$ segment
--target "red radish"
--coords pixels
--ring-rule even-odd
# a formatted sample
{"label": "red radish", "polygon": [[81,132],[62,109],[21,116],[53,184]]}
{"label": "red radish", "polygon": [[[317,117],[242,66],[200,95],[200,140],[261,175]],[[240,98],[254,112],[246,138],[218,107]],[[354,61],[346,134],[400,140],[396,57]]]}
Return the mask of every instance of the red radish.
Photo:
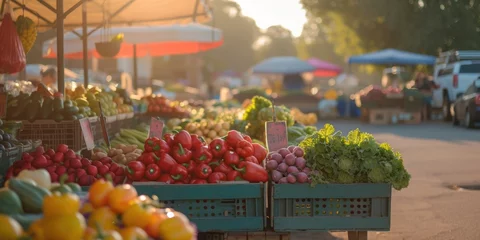
{"label": "red radish", "polygon": [[109,170],[114,173],[116,172],[116,171],[119,167],[117,163],[114,162],[113,161],[109,167]]}
{"label": "red radish", "polygon": [[70,166],[70,159],[66,158],[65,157],[63,164],[65,167],[69,168]]}
{"label": "red radish", "polygon": [[[47,166],[52,166],[53,165],[53,161],[49,159],[47,159]],[[48,157],[48,156],[47,155],[47,157]]]}
{"label": "red radish", "polygon": [[292,183],[290,184],[296,183],[296,179],[294,175],[290,174],[287,176],[287,179],[288,183]]}
{"label": "red radish", "polygon": [[42,155],[48,160],[51,160],[51,157],[49,155],[45,154]]}
{"label": "red radish", "polygon": [[52,149],[48,149],[46,152],[47,155],[53,158],[54,155],[56,154],[54,150]]}
{"label": "red radish", "polygon": [[45,168],[49,173],[54,173],[55,172],[57,167],[54,165],[52,165]]}
{"label": "red radish", "polygon": [[64,153],[65,158],[67,159],[71,159],[76,158],[76,155],[74,151],[70,149],[68,150],[66,150],[68,151]]}
{"label": "red radish", "polygon": [[77,168],[81,168],[82,166],[82,164],[80,160],[75,158],[76,159],[70,159],[70,167],[77,169]]}
{"label": "red radish", "polygon": [[22,156],[22,160],[24,160],[28,162],[30,162],[35,158],[30,155],[31,154],[26,153],[23,153]]}
{"label": "red radish", "polygon": [[42,155],[46,152],[45,151],[43,146],[38,146],[37,148],[36,146],[35,153],[37,155]]}
{"label": "red radish", "polygon": [[[109,172],[104,176],[108,181],[109,179],[110,178],[112,181],[113,181],[116,176],[113,172]],[[108,179],[107,176],[108,174],[109,176],[109,177]]]}
{"label": "red radish", "polygon": [[77,178],[81,176],[86,174],[86,171],[83,169],[76,169],[76,176]]}
{"label": "red radish", "polygon": [[91,161],[86,158],[82,158],[81,161],[82,167],[86,168],[87,167],[91,165]]}
{"label": "red radish", "polygon": [[67,171],[68,174],[74,174],[76,171],[76,169],[72,168],[68,168]]}
{"label": "red radish", "polygon": [[65,153],[69,150],[68,147],[68,145],[63,144],[59,144],[57,147],[56,152],[60,152]]}
{"label": "red radish", "polygon": [[57,152],[54,154],[53,161],[59,163],[64,161],[64,154],[61,152]]}
{"label": "red radish", "polygon": [[100,162],[103,164],[108,164],[112,163],[112,159],[109,157],[105,157],[101,159],[100,158]]}
{"label": "red radish", "polygon": [[67,172],[67,170],[65,166],[57,166],[56,171],[55,171],[58,176],[61,176]]}
{"label": "red radish", "polygon": [[96,180],[93,176],[89,175],[82,175],[78,180],[78,184],[81,186],[88,186],[92,185],[95,180]]}
{"label": "red radish", "polygon": [[87,173],[92,176],[96,176],[98,173],[97,167],[93,165],[91,165],[87,167],[86,170]]}
{"label": "red radish", "polygon": [[57,174],[54,172],[49,172],[50,178],[51,178],[51,182],[58,182],[59,178]]}
{"label": "red radish", "polygon": [[286,155],[284,161],[287,165],[291,166],[295,165],[295,160],[296,158],[294,154],[292,153],[290,153]]}
{"label": "red radish", "polygon": [[107,166],[102,165],[102,166],[97,167],[98,171],[98,174],[102,176],[104,176],[107,172],[108,174],[109,170]]}
{"label": "red radish", "polygon": [[98,169],[101,165],[102,166],[104,165],[99,161],[93,161],[92,164],[93,165],[97,167]]}
{"label": "red radish", "polygon": [[32,162],[32,165],[37,168],[44,168],[48,166],[48,163],[46,157],[42,155],[38,155]]}

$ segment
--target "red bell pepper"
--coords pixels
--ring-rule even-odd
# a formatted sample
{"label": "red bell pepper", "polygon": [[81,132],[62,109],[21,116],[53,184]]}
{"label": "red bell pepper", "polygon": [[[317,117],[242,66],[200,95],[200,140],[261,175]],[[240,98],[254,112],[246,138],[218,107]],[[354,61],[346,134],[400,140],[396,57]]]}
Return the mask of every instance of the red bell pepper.
{"label": "red bell pepper", "polygon": [[172,184],[176,181],[168,174],[162,174],[157,180],[157,182],[163,182],[168,184]]}
{"label": "red bell pepper", "polygon": [[243,179],[252,183],[264,182],[268,181],[268,174],[266,170],[260,165],[255,163],[244,161],[238,165],[238,168],[234,166],[233,167],[235,170],[240,172]]}
{"label": "red bell pepper", "polygon": [[257,159],[259,163],[262,163],[266,157],[268,153],[266,149],[261,145],[257,143],[252,143],[252,145],[254,149],[254,155],[256,159]]}
{"label": "red bell pepper", "polygon": [[183,166],[179,164],[177,164],[171,169],[170,174],[172,178],[176,181],[182,181],[187,178],[188,174],[188,169]]}
{"label": "red bell pepper", "polygon": [[214,158],[219,158],[223,157],[223,156],[227,150],[227,146],[225,141],[223,139],[217,138],[219,139],[215,139],[209,143],[209,148]]}
{"label": "red bell pepper", "polygon": [[215,167],[214,171],[217,172],[221,172],[225,174],[227,174],[232,171],[233,171],[233,168],[227,165],[223,162],[221,164],[216,167]]}
{"label": "red bell pepper", "polygon": [[190,184],[207,184],[208,182],[204,179],[194,179],[190,181]]}
{"label": "red bell pepper", "polygon": [[238,142],[244,140],[241,133],[235,130],[230,130],[229,132],[228,130],[225,140],[230,147],[234,149],[235,149]]}
{"label": "red bell pepper", "polygon": [[165,140],[158,139],[154,144],[153,150],[157,156],[161,155],[163,153],[169,153],[170,151],[170,147]]}
{"label": "red bell pepper", "polygon": [[193,173],[196,166],[196,163],[192,160],[191,160],[187,163],[183,163],[182,165],[187,168],[188,173],[192,174]]}
{"label": "red bell pepper", "polygon": [[202,164],[197,165],[194,171],[194,174],[197,178],[202,179],[207,179],[208,177],[212,172],[212,170],[210,166],[202,163]]}
{"label": "red bell pepper", "polygon": [[153,181],[157,180],[160,176],[161,175],[161,171],[158,165],[153,163],[151,164],[150,164],[146,167],[145,176],[148,180]]}
{"label": "red bell pepper", "polygon": [[256,163],[254,164],[259,164],[259,163],[256,157],[254,156],[248,156],[250,157],[246,157],[244,160],[244,161],[249,162]]}
{"label": "red bell pepper", "polygon": [[202,146],[198,149],[195,149],[193,153],[193,158],[196,163],[203,163],[208,164],[212,159],[212,154],[207,146]]}
{"label": "red bell pepper", "polygon": [[253,142],[250,136],[246,135],[243,135],[243,139],[249,142],[250,143],[252,143]]}
{"label": "red bell pepper", "polygon": [[145,152],[141,154],[143,155],[142,156],[141,161],[145,166],[147,166],[151,164],[155,164],[161,159],[153,152]]}
{"label": "red bell pepper", "polygon": [[232,171],[227,174],[227,181],[241,181],[245,180],[241,177],[241,173],[237,171]]}
{"label": "red bell pepper", "polygon": [[174,143],[173,139],[173,135],[169,133],[165,133],[167,134],[164,134],[163,139],[167,144],[170,148],[172,147]]}
{"label": "red bell pepper", "polygon": [[142,162],[136,161],[132,161],[127,164],[127,169],[126,167],[127,173],[127,177],[132,180],[137,181],[141,180],[143,178],[145,171],[145,166]]}
{"label": "red bell pepper", "polygon": [[157,163],[157,164],[160,168],[160,170],[164,173],[169,173],[171,170],[177,163],[170,155],[165,153],[161,155],[160,159]]}
{"label": "red bell pepper", "polygon": [[224,181],[226,180],[226,176],[225,173],[219,172],[213,172],[213,173],[209,175],[208,180],[209,183],[220,183],[218,182]]}
{"label": "red bell pepper", "polygon": [[182,144],[177,144],[179,145],[175,145],[172,149],[172,156],[178,163],[183,164],[181,163],[186,163],[191,160],[193,154],[192,153],[189,149],[185,148],[184,148]]}
{"label": "red bell pepper", "polygon": [[237,153],[236,153],[233,151],[227,151],[224,155],[223,157],[224,161],[225,164],[229,166],[236,165],[240,162],[240,158]]}
{"label": "red bell pepper", "polygon": [[199,136],[196,134],[192,134],[191,136],[192,144],[192,148],[193,150],[197,150],[201,148],[206,145],[206,143],[203,137]]}
{"label": "red bell pepper", "polygon": [[151,137],[149,138],[145,141],[144,148],[145,149],[144,152],[153,152],[154,150],[154,146],[155,148],[156,143],[159,139],[155,137]]}
{"label": "red bell pepper", "polygon": [[253,155],[254,151],[252,144],[245,140],[241,140],[243,141],[238,142],[236,147],[235,150],[237,154],[241,157],[245,158]]}
{"label": "red bell pepper", "polygon": [[184,146],[182,147],[190,150],[192,147],[192,139],[190,135],[191,134],[184,130],[183,130],[174,135],[174,139],[173,137],[174,145],[182,144],[180,145]]}

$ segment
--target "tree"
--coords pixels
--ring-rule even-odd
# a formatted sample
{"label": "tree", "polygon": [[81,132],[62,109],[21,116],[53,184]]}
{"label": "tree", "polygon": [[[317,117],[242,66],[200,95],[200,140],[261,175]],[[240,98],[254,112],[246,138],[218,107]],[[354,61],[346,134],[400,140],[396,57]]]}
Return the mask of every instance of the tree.
{"label": "tree", "polygon": [[271,26],[267,29],[262,37],[266,43],[258,49],[258,56],[257,60],[261,61],[261,60],[272,57],[279,56],[297,56],[297,51],[295,46],[293,37],[291,31],[279,25],[274,25],[276,26]]}
{"label": "tree", "polygon": [[222,30],[224,42],[222,46],[205,53],[205,60],[213,65],[214,70],[218,72],[220,71],[231,70],[242,72],[246,70],[255,64],[255,51],[253,48],[253,44],[259,36],[259,30],[254,20],[243,15],[240,7],[236,2],[228,0],[214,0],[212,4],[213,8],[213,14],[214,20],[209,24],[212,26]]}
{"label": "tree", "polygon": [[335,43],[335,51],[340,55],[345,56],[387,48],[395,48],[410,51],[436,55],[439,49],[445,50],[456,49],[475,49],[480,47],[480,15],[477,14],[480,9],[480,1],[434,0],[340,0],[301,0],[304,7],[311,14],[322,19],[328,39],[331,43]]}

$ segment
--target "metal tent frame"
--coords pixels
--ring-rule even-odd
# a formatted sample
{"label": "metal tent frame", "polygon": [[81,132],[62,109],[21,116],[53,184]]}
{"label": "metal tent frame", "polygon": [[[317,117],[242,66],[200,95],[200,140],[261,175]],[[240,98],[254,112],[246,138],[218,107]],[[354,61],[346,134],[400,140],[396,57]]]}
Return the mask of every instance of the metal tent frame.
{"label": "metal tent frame", "polygon": [[[3,13],[6,2],[8,1],[13,4],[46,23],[46,25],[40,25],[40,27],[56,28],[57,38],[57,83],[59,92],[63,94],[65,90],[64,55],[64,40],[65,28],[64,21],[67,16],[82,6],[81,22],[82,32],[81,34],[73,30],[71,31],[83,41],[83,57],[84,79],[84,86],[87,87],[89,82],[88,75],[88,63],[87,38],[94,32],[105,26],[107,22],[117,25],[130,25],[134,24],[139,25],[150,23],[168,21],[172,21],[190,18],[192,22],[196,22],[199,17],[203,16],[207,19],[211,18],[211,9],[205,0],[195,0],[193,11],[187,16],[183,15],[174,17],[159,18],[158,16],[153,19],[133,21],[134,20],[122,20],[111,22],[115,17],[124,11],[135,2],[142,2],[142,4],[157,3],[165,0],[126,0],[123,5],[114,12],[109,14],[108,19],[99,23],[91,23],[95,28],[89,32],[87,32],[88,23],[87,18],[87,3],[95,1],[93,0],[80,0],[67,9],[64,8],[64,0],[56,0],[56,8],[45,0],[32,0],[36,3],[40,3],[42,7],[48,9],[51,14],[55,14],[55,20],[51,21],[44,15],[40,14],[38,10],[29,7],[21,0],[1,0],[0,13]],[[80,26],[72,24],[67,26],[72,29]],[[200,13],[200,4],[204,11]]]}

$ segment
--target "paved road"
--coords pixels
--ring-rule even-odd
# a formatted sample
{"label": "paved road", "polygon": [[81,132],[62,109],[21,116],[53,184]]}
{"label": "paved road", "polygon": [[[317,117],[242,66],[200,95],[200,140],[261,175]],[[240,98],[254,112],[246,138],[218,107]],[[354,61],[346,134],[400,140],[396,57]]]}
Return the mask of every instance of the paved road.
{"label": "paved road", "polygon": [[[447,185],[480,184],[480,130],[469,130],[442,123],[426,123],[419,125],[374,126],[348,121],[333,121],[332,124],[338,129],[345,133],[356,128],[373,133],[379,142],[387,142],[398,151],[402,153],[406,166],[412,177],[409,188],[393,192],[391,232],[369,232],[369,239],[402,240],[406,239],[417,240],[480,240],[480,191],[453,190]],[[346,233],[326,233],[319,236],[305,233],[298,233],[291,236],[291,240],[324,239],[347,239]]]}

